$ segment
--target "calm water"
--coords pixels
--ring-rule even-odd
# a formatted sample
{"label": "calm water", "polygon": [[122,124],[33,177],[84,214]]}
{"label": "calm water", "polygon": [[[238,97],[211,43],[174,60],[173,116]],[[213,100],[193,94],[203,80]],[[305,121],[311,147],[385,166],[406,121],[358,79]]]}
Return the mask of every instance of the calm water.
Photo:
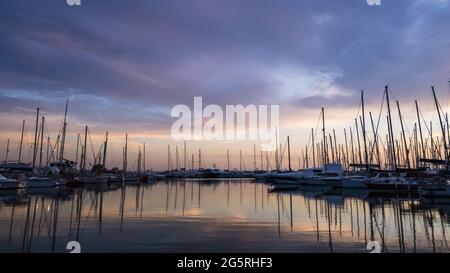
{"label": "calm water", "polygon": [[368,241],[379,241],[384,252],[450,252],[448,244],[450,205],[426,204],[418,198],[393,196],[387,197],[369,195],[363,191],[331,191],[307,188],[297,191],[272,193],[268,192],[269,185],[246,180],[218,181],[181,180],[177,181],[165,181],[147,185],[107,186],[71,190],[65,189],[37,192],[0,192],[0,252],[68,252],[65,245],[70,241],[79,241],[83,252],[365,252]]}

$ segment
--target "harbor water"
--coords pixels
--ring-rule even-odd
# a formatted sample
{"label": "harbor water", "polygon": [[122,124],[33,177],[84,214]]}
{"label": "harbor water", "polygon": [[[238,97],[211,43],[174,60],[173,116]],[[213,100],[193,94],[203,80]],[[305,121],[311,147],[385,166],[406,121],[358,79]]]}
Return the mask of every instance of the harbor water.
{"label": "harbor water", "polygon": [[378,241],[382,252],[450,252],[448,240],[450,233],[450,204],[434,200],[424,200],[415,195],[374,194],[365,190],[331,190],[326,187],[307,187],[292,191],[271,191],[269,183],[261,183],[250,180],[167,180],[137,185],[105,184],[74,188],[0,191],[0,252],[21,252],[42,253],[53,252],[68,253],[67,244],[71,241],[79,242],[82,253],[103,252],[225,252],[234,253],[257,252],[291,252],[295,253],[312,252],[367,252],[368,242]]}

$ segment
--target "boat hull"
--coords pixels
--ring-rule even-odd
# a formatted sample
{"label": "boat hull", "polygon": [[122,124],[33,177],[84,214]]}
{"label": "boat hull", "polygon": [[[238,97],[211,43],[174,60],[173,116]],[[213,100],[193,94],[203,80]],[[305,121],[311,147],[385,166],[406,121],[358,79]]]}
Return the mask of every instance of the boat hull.
{"label": "boat hull", "polygon": [[404,191],[418,191],[420,187],[416,184],[412,184],[404,183],[400,184],[396,183],[367,183],[367,185],[370,189],[375,190],[379,190],[386,191],[384,190]]}

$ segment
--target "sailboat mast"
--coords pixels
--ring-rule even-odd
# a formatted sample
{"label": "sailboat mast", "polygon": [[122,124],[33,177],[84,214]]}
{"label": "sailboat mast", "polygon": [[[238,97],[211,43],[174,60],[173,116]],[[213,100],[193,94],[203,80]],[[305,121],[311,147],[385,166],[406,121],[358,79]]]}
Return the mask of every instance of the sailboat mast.
{"label": "sailboat mast", "polygon": [[[184,169],[186,172],[187,158],[187,152],[186,141],[184,141]],[[145,151],[144,153],[144,164],[145,162]],[[144,145],[144,151],[145,149],[145,143]]]}
{"label": "sailboat mast", "polygon": [[261,146],[260,148],[260,169],[262,172],[263,168],[263,151]]}
{"label": "sailboat mast", "polygon": [[276,170],[278,171],[280,170],[279,161],[278,156],[279,158],[278,152],[279,154],[278,147],[278,129],[276,126],[276,143],[275,158]]}
{"label": "sailboat mast", "polygon": [[444,125],[442,121],[441,113],[435,92],[434,86],[431,87],[437,111],[441,128],[442,131],[443,143],[445,155],[445,160],[448,161],[448,150],[445,130]]}
{"label": "sailboat mast", "polygon": [[327,147],[325,124],[324,110],[323,106],[321,110],[322,112],[322,122],[323,140],[323,150],[324,172],[327,173],[327,166],[328,162]]}
{"label": "sailboat mast", "polygon": [[364,152],[365,162],[367,170],[368,170],[368,154],[367,147],[366,130],[365,111],[364,96],[364,92],[362,89],[361,93],[361,97],[362,113],[362,132],[363,136]]}
{"label": "sailboat mast", "polygon": [[6,154],[5,158],[5,162],[7,165],[8,161],[9,149],[10,142],[10,139],[8,139],[7,142]]}
{"label": "sailboat mast", "polygon": [[[106,159],[107,153],[108,137],[108,132],[106,132],[106,135],[104,144],[103,159],[102,165],[105,169],[106,167]],[[144,145],[144,150],[145,148],[145,143]]]}
{"label": "sailboat mast", "polygon": [[377,158],[377,162],[380,166],[381,167],[380,153],[379,148],[377,132],[376,132],[371,112],[369,112],[370,119],[371,121],[372,129],[374,137],[374,141],[376,152]]}
{"label": "sailboat mast", "polygon": [[[77,138],[77,142],[76,155],[75,162],[75,166],[78,166],[78,155],[79,149],[80,139],[80,135],[78,132]],[[80,163],[81,165],[81,161],[80,159]],[[48,157],[47,160],[48,162]]]}
{"label": "sailboat mast", "polygon": [[38,129],[39,117],[39,113],[40,109],[38,108],[37,107],[36,122],[35,129],[35,133],[33,149],[33,158],[32,167],[34,168],[36,166],[36,162],[37,146]]}
{"label": "sailboat mast", "polygon": [[128,172],[127,171],[127,165],[128,161],[127,163],[128,147],[128,133],[126,133],[126,141],[125,145],[124,158],[124,173]]}
{"label": "sailboat mast", "polygon": [[18,159],[18,163],[21,163],[22,148],[23,144],[24,131],[25,125],[25,120],[23,120],[22,126],[21,137],[19,149]]}
{"label": "sailboat mast", "polygon": [[229,153],[229,149],[227,149],[227,168],[229,172],[230,170],[230,162]]}
{"label": "sailboat mast", "polygon": [[[146,144],[144,141],[143,146],[143,171],[145,172],[147,170],[146,167]],[[186,161],[185,162],[185,169],[186,167]],[[185,159],[186,160],[186,156]]]}
{"label": "sailboat mast", "polygon": [[347,165],[346,163],[347,168],[346,168],[348,171],[349,167],[349,153],[348,146],[347,135],[346,128],[344,128],[344,132],[345,144],[346,161]]}
{"label": "sailboat mast", "polygon": [[400,108],[399,103],[400,102],[396,101],[397,106],[400,119],[401,129],[402,129],[402,133],[404,144],[406,156],[406,158],[408,169],[410,169],[411,168],[409,156],[409,149],[408,147],[406,138],[404,129],[403,120]]}
{"label": "sailboat mast", "polygon": [[242,150],[240,150],[240,169],[241,173],[243,169],[242,166]]}
{"label": "sailboat mast", "polygon": [[359,164],[362,164],[362,159],[361,146],[360,142],[359,129],[357,120],[355,117],[355,122],[357,138],[358,152],[359,160]]}
{"label": "sailboat mast", "polygon": [[82,163],[82,168],[83,169],[81,169],[84,173],[86,165],[87,149],[87,137],[88,127],[86,124],[85,128],[85,132],[84,145],[82,155],[83,160]]}
{"label": "sailboat mast", "polygon": [[336,136],[335,129],[333,129],[333,135],[334,143],[335,153],[336,163],[341,163],[338,161],[340,161],[338,149],[338,146]]}
{"label": "sailboat mast", "polygon": [[179,168],[179,156],[178,149],[178,145],[176,145],[176,168],[175,168],[178,172]]}
{"label": "sailboat mast", "polygon": [[68,104],[69,100],[67,99],[66,103],[64,119],[63,129],[61,142],[60,146],[61,144],[60,150],[59,161],[62,161],[64,157],[64,150],[66,135],[66,130],[67,124],[66,120],[67,116]]}
{"label": "sailboat mast", "polygon": [[422,158],[426,159],[426,153],[423,138],[421,122],[420,113],[418,104],[417,100],[415,100],[416,110],[418,122],[419,133],[420,137],[421,145]]}
{"label": "sailboat mast", "polygon": [[256,171],[256,144],[254,144],[254,150],[253,148],[254,156],[254,163],[253,161],[254,165],[254,171]]}
{"label": "sailboat mast", "polygon": [[313,168],[316,168],[315,153],[315,145],[314,134],[314,130],[312,127],[311,131],[312,143],[312,152],[313,164]]}
{"label": "sailboat mast", "polygon": [[288,135],[287,139],[288,149],[288,167],[290,172],[292,172],[291,163],[291,159],[290,144],[290,138]]}
{"label": "sailboat mast", "polygon": [[45,118],[43,115],[42,119],[41,124],[42,122],[41,126],[40,141],[40,148],[39,165],[39,169],[42,165],[42,161],[43,149],[43,142],[44,130]]}
{"label": "sailboat mast", "polygon": [[391,145],[392,158],[393,160],[392,162],[394,166],[394,169],[396,172],[397,168],[397,161],[395,147],[395,143],[393,133],[392,121],[390,104],[388,90],[388,86],[385,86],[385,90],[387,106],[388,110],[388,120],[389,134]]}
{"label": "sailboat mast", "polygon": [[199,170],[201,170],[201,164],[202,160],[201,149],[199,149],[199,162],[198,167],[199,165]]}
{"label": "sailboat mast", "polygon": [[330,146],[332,158],[332,163],[335,163],[335,154],[334,150],[332,137],[331,134],[329,134]]}

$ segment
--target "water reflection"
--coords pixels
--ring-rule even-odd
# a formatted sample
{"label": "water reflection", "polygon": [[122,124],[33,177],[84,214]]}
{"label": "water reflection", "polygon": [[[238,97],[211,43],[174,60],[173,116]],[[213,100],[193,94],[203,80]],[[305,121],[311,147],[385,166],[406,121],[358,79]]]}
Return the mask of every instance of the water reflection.
{"label": "water reflection", "polygon": [[450,205],[436,203],[431,200],[423,200],[413,195],[401,196],[397,195],[375,196],[366,191],[331,190],[327,188],[303,188],[297,191],[269,192],[269,185],[246,180],[179,180],[137,185],[104,185],[88,188],[29,191],[0,191],[0,252],[66,252],[66,243],[73,240],[81,242],[83,252],[264,252],[366,252],[366,244],[371,241],[379,241],[383,252],[449,252],[447,237],[449,225]]}

